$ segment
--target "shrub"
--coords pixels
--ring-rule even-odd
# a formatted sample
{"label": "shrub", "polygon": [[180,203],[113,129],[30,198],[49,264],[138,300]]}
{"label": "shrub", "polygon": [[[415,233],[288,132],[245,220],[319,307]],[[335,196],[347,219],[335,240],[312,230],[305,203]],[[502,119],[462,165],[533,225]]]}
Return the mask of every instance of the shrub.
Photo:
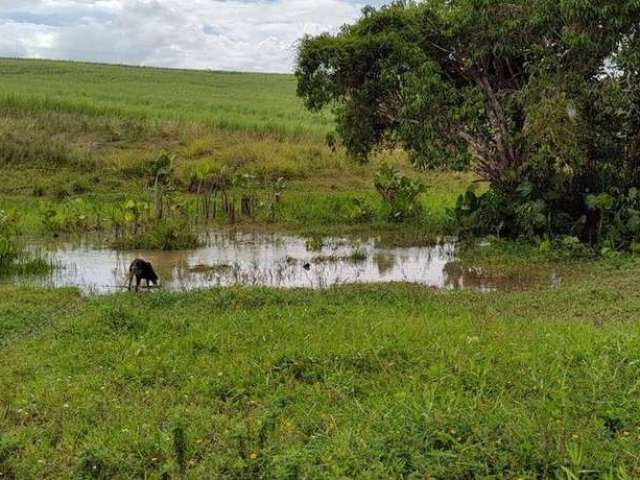
{"label": "shrub", "polygon": [[545,240],[541,242],[539,248],[540,252],[550,255],[552,257],[566,259],[581,259],[593,257],[595,252],[576,237],[572,236],[567,236],[553,240]]}
{"label": "shrub", "polygon": [[358,197],[353,197],[349,203],[346,214],[344,215],[346,222],[358,224],[368,223],[374,218],[374,209],[367,203],[365,199]]}
{"label": "shrub", "polygon": [[586,196],[586,206],[597,215],[597,236],[605,248],[618,249],[629,249],[640,240],[640,191],[635,186],[624,192],[620,192],[593,194]]}
{"label": "shrub", "polygon": [[423,211],[418,201],[418,196],[426,190],[425,186],[419,182],[402,175],[399,172],[396,168],[386,163],[384,163],[376,174],[375,179],[375,188],[381,196],[388,211],[387,215],[390,220],[396,222],[402,222],[409,219],[417,219]]}
{"label": "shrub", "polygon": [[458,198],[455,208],[447,210],[447,220],[449,224],[449,229],[454,233],[462,237],[466,237],[486,235],[494,235],[501,238],[506,226],[511,224],[511,219],[516,215],[502,197],[491,190],[481,195],[476,194],[475,188],[471,187]]}

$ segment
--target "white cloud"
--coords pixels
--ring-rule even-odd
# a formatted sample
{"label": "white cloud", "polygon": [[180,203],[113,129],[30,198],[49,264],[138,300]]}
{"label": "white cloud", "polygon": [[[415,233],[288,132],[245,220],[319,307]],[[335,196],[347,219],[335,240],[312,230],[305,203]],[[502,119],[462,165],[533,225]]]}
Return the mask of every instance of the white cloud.
{"label": "white cloud", "polygon": [[357,18],[363,5],[360,0],[86,0],[0,0],[0,56],[52,58],[188,68],[253,71],[287,72],[292,70],[297,40],[305,33],[312,34],[335,30],[342,25]]}

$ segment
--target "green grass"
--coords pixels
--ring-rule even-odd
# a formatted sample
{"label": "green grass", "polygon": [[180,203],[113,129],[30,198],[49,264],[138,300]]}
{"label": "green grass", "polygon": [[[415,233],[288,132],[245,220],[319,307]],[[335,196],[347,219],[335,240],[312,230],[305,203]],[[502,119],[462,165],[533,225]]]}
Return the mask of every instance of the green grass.
{"label": "green grass", "polygon": [[112,116],[136,119],[193,121],[221,128],[289,135],[322,137],[330,130],[332,118],[329,114],[312,114],[306,111],[295,95],[296,84],[293,75],[262,74],[176,70],[77,63],[52,61],[0,59],[0,76],[3,80],[0,95],[0,110],[14,110],[32,112],[61,112],[82,113],[94,116]]}
{"label": "green grass", "polygon": [[[426,214],[419,222],[424,239],[443,235],[444,212],[474,179],[473,175],[413,171],[402,151],[384,151],[374,156],[369,165],[359,165],[350,160],[343,149],[332,151],[321,140],[331,124],[305,111],[296,96],[293,76],[201,72],[43,61],[0,60],[4,91],[0,92],[0,177],[0,208],[18,208],[26,233],[40,235],[44,222],[63,231],[82,231],[108,226],[113,206],[130,198],[150,201],[149,172],[155,160],[166,151],[176,155],[172,179],[179,202],[194,202],[193,181],[201,172],[213,172],[234,180],[248,175],[256,181],[259,211],[251,218],[237,219],[244,223],[276,223],[284,227],[307,231],[331,229],[392,229],[373,185],[375,169],[384,160],[430,186],[421,198]],[[276,215],[269,211],[269,186],[281,178],[288,182]],[[47,208],[58,213],[45,222],[42,217]],[[237,186],[233,188],[238,197],[248,189]]]}
{"label": "green grass", "polygon": [[4,263],[0,264],[0,279],[2,276],[15,275],[38,275],[47,273],[56,267],[52,263],[49,258],[42,254],[32,254],[20,253],[18,257],[9,263]]}
{"label": "green grass", "polygon": [[569,281],[562,289],[537,289],[525,292],[439,294],[410,286],[346,287],[326,292],[227,289],[180,294],[165,293],[84,298],[72,291],[35,291],[1,287],[0,326],[0,471],[10,478],[65,478],[85,474],[87,478],[159,478],[164,472],[179,479],[182,466],[188,478],[458,478],[637,478],[640,474],[640,402],[636,387],[640,345],[636,281],[640,268],[635,261],[620,271],[603,265],[594,269],[597,279],[586,275]]}

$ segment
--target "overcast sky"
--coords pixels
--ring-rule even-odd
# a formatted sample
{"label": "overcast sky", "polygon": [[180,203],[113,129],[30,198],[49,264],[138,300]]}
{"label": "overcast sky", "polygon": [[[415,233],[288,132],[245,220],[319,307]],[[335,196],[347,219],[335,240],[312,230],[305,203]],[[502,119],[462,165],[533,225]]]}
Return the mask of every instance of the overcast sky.
{"label": "overcast sky", "polygon": [[316,34],[326,31],[335,31],[340,25],[355,20],[365,3],[360,0],[0,0],[0,56],[62,59],[186,68],[249,71],[288,72],[292,70],[296,41],[304,34]]}

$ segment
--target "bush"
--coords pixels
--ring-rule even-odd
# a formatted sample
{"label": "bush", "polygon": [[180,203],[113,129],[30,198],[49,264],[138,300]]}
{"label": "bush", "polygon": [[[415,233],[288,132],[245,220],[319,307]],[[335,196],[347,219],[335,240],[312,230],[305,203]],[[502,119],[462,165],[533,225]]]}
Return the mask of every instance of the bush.
{"label": "bush", "polygon": [[455,208],[447,210],[447,220],[451,232],[462,237],[468,237],[488,235],[503,236],[507,227],[512,224],[515,213],[508,203],[499,195],[495,191],[491,190],[481,195],[477,195],[473,185],[464,194],[459,196]]}
{"label": "bush", "polygon": [[619,249],[629,249],[640,240],[640,192],[637,188],[633,187],[625,192],[604,193],[588,195],[586,199],[586,206],[595,213],[598,219],[597,228],[597,235],[604,248]]}
{"label": "bush", "polygon": [[567,236],[554,240],[545,240],[540,243],[539,249],[541,253],[544,253],[556,258],[569,259],[581,259],[593,257],[595,252],[576,237]]}
{"label": "bush", "polygon": [[347,206],[347,211],[344,217],[346,222],[357,224],[369,223],[374,217],[375,213],[373,207],[368,204],[365,198],[353,197]]}
{"label": "bush", "polygon": [[552,240],[555,245],[565,244],[568,240],[585,243],[609,250],[633,250],[640,242],[640,190],[633,187],[624,192],[588,194],[584,198],[584,208],[586,212],[575,220],[563,210],[554,209],[554,203],[535,191],[531,184],[524,182],[511,194],[503,191],[491,190],[478,197],[472,187],[459,197],[455,208],[447,211],[450,231],[463,237],[490,235],[539,241],[544,238]]}
{"label": "bush", "polygon": [[419,182],[409,178],[400,174],[398,170],[394,167],[384,163],[376,174],[375,179],[375,187],[385,203],[388,218],[392,221],[397,222],[401,222],[411,219],[419,218],[422,212],[422,208],[418,201],[418,196],[426,190],[425,186]]}

